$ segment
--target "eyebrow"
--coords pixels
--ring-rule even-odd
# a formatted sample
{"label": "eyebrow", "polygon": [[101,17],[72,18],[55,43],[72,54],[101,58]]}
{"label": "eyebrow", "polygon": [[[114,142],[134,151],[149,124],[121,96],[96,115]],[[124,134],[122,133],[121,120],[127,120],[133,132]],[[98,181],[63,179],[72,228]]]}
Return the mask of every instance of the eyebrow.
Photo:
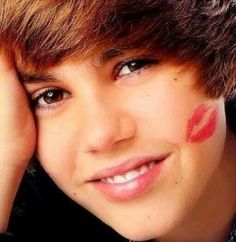
{"label": "eyebrow", "polygon": [[22,71],[18,73],[20,81],[25,84],[41,83],[44,82],[56,82],[57,80],[54,76],[48,73],[27,73]]}
{"label": "eyebrow", "polygon": [[110,49],[102,53],[100,57],[99,58],[99,64],[102,65],[106,64],[109,61],[115,58],[124,54],[121,50],[117,49],[113,49],[115,48],[111,49]]}
{"label": "eyebrow", "polygon": [[[28,73],[23,71],[19,71],[18,74],[20,81],[25,84],[43,83],[50,82],[56,82],[58,81],[57,78],[50,74],[45,72],[39,73]],[[121,50],[117,49],[109,49],[101,54],[98,58],[98,62],[99,66],[101,66],[105,64],[111,60],[117,57],[122,55],[123,53]]]}

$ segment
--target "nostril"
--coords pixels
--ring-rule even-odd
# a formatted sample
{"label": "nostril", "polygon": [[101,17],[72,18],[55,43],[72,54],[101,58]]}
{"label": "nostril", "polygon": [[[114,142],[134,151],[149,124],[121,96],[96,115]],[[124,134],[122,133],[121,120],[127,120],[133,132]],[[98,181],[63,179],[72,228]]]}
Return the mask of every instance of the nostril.
{"label": "nostril", "polygon": [[89,135],[87,143],[87,153],[89,152],[94,154],[98,152],[109,150],[113,145],[115,142],[116,144],[116,138],[115,134],[111,135],[104,133],[100,132],[94,132],[94,133]]}
{"label": "nostril", "polygon": [[134,133],[136,132],[135,124],[131,118],[127,117],[127,115],[119,113],[116,113],[116,115],[105,116],[100,116],[94,119],[89,122],[85,123],[83,135],[81,137],[81,141],[84,146],[85,144],[85,152],[95,154],[99,152],[105,152],[109,151],[114,148],[119,144],[127,143],[127,140],[130,140],[130,138],[134,137]]}

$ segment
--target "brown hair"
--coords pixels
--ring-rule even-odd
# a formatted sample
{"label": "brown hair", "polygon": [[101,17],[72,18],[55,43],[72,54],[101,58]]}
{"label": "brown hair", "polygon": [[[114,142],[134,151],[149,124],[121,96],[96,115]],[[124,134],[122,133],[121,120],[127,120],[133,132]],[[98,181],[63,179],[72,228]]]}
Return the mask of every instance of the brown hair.
{"label": "brown hair", "polygon": [[0,25],[1,39],[10,46],[26,65],[31,65],[36,68],[46,68],[74,56],[86,57],[101,49],[112,48],[121,50],[132,49],[143,49],[156,52],[166,56],[174,57],[179,61],[195,61],[201,64],[200,79],[199,83],[209,97],[228,96],[236,85],[236,5],[234,0],[209,1],[195,0],[86,0],[0,0],[1,7],[0,12]]}

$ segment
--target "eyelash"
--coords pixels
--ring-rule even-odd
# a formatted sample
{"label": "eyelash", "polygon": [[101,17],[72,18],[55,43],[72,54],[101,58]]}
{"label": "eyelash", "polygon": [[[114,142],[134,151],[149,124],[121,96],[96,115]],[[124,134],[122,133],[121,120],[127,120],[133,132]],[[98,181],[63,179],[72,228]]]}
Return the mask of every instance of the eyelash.
{"label": "eyelash", "polygon": [[61,94],[64,101],[65,97],[65,93],[66,95],[70,95],[69,92],[67,92],[60,88],[54,87],[56,88],[51,88],[53,87],[44,89],[38,94],[33,98],[31,98],[31,107],[35,109],[35,108],[44,109],[52,109],[56,107],[62,100],[57,102],[51,103],[53,104],[48,104],[40,105],[39,102],[41,98],[45,99],[43,101],[45,102],[46,95],[51,92],[51,93],[55,94],[57,92]]}
{"label": "eyelash", "polygon": [[[130,78],[135,77],[140,75],[142,71],[152,66],[160,63],[160,60],[144,57],[140,57],[138,58],[134,58],[120,62],[115,66],[112,75],[115,81],[119,79],[126,78]],[[31,107],[34,109],[43,109],[47,110],[56,108],[57,105],[65,99],[65,95],[70,95],[70,93],[60,88],[55,87],[52,87],[44,89],[41,92],[31,99]],[[42,97],[45,103],[46,101],[45,102],[46,95],[50,92],[54,94],[57,92],[61,94],[63,99],[57,102],[58,101],[51,103],[53,104],[48,104],[40,105],[39,102]],[[134,70],[133,71],[128,68],[134,68]],[[124,74],[121,74],[122,70],[123,69]],[[130,71],[130,73],[126,73],[124,72]],[[126,70],[123,68],[127,68]]]}
{"label": "eyelash", "polygon": [[[137,58],[133,58],[129,60],[123,61],[119,63],[115,66],[115,70],[113,74],[115,80],[128,76],[130,77],[131,76],[136,75],[134,76],[141,74],[142,70],[146,69],[153,65],[159,64],[160,62],[160,60],[146,57],[141,57]],[[137,64],[137,62],[140,66],[137,67],[137,69],[130,73],[121,75],[119,74],[125,66],[131,65],[132,64]],[[135,66],[131,66],[135,68]]]}

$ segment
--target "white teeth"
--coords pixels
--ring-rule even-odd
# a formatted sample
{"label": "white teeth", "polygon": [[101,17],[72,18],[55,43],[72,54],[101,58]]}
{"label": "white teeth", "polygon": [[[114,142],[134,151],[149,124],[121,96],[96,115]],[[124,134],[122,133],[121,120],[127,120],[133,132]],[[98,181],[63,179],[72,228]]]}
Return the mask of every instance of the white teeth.
{"label": "white teeth", "polygon": [[105,183],[113,184],[114,182],[114,178],[113,178],[107,177],[109,178],[102,178],[101,181]]}
{"label": "white teeth", "polygon": [[122,175],[118,175],[114,177],[114,183],[121,183],[126,182],[126,181],[125,177],[121,176]]}
{"label": "white teeth", "polygon": [[109,177],[108,176],[107,181],[110,183],[114,183],[114,179]]}
{"label": "white teeth", "polygon": [[149,165],[149,169],[153,168],[155,165],[156,164],[155,161],[152,161]]}
{"label": "white teeth", "polygon": [[141,167],[139,171],[140,174],[142,174],[146,173],[149,169],[150,168],[146,165],[145,165],[141,166]]}
{"label": "white teeth", "polygon": [[128,172],[125,174],[126,181],[128,181],[135,178],[139,176],[140,174],[137,170],[133,170]]}
{"label": "white teeth", "polygon": [[154,160],[147,165],[143,165],[139,168],[134,170],[129,171],[126,173],[118,175],[111,177],[109,177],[101,179],[101,181],[110,184],[115,184],[124,183],[136,178],[137,177],[145,173],[151,169],[156,165],[156,162]]}

